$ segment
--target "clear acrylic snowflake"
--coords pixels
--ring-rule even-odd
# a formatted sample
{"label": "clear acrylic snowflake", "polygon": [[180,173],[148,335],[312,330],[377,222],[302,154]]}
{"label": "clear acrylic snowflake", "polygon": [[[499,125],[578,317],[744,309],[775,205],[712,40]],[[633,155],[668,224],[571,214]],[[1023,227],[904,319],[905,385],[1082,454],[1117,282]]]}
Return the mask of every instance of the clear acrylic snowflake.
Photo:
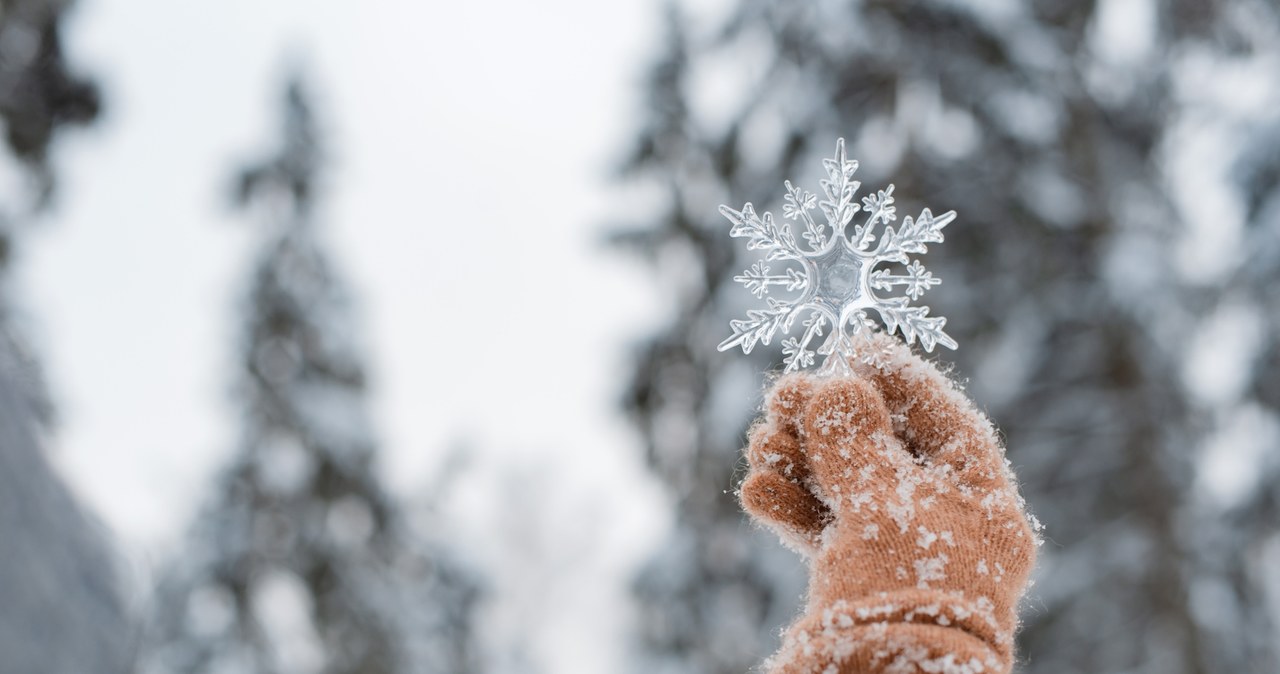
{"label": "clear acrylic snowflake", "polygon": [[[748,249],[763,251],[763,259],[735,278],[758,298],[766,299],[768,308],[748,310],[748,319],[729,322],[734,334],[719,345],[720,352],[740,345],[747,354],[759,343],[768,344],[779,329],[788,334],[796,321],[801,320],[803,336],[787,338],[782,344],[787,373],[813,365],[817,354],[825,357],[819,373],[848,373],[852,357],[875,364],[878,356],[868,339],[876,328],[867,311],[874,310],[889,333],[899,330],[909,344],[917,339],[928,352],[938,343],[955,350],[957,343],[944,332],[945,317],[928,317],[929,307],[908,305],[941,281],[908,255],[927,253],[926,243],[943,242],[941,230],[957,216],[953,210],[935,217],[927,208],[914,220],[908,215],[897,230],[889,224],[897,220],[892,186],[862,198],[861,205],[854,199],[861,182],[852,179],[859,162],[846,159],[844,139],[838,139],[835,158],[822,161],[829,177],[820,183],[825,199],[785,182],[784,218],[803,223],[806,246],[798,245],[789,223],[777,224],[769,211],[758,216],[750,202],[739,211],[722,205],[719,211],[732,222],[731,236],[749,238]],[[847,227],[860,210],[870,214],[848,234]],[[776,287],[794,296],[790,300],[765,296]],[[821,209],[826,223],[817,222],[812,215],[815,205]],[[901,274],[879,266],[885,264],[902,264]],[[773,261],[788,265],[777,273],[767,264]],[[896,287],[904,288],[900,296],[880,296]],[[816,350],[810,347],[818,337],[825,337]],[[877,225],[884,230],[876,237]]]}

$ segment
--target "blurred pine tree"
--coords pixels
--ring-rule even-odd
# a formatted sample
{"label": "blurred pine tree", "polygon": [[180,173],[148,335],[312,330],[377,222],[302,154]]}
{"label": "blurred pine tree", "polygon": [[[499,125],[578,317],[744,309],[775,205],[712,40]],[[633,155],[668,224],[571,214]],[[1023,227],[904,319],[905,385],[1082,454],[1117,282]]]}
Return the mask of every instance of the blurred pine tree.
{"label": "blurred pine tree", "polygon": [[21,229],[52,201],[56,182],[49,154],[56,138],[67,127],[89,124],[97,119],[101,104],[97,84],[74,74],[64,55],[61,35],[63,22],[73,3],[68,0],[0,0],[0,118],[4,124],[4,140],[11,157],[20,165],[22,175],[29,181],[22,193],[5,195],[5,203],[0,206],[0,351],[0,367],[8,367],[11,373],[24,381],[21,394],[32,402],[37,416],[47,421],[51,411],[37,361],[22,337],[15,332],[10,320],[11,304],[7,276]]}
{"label": "blurred pine tree", "polygon": [[127,671],[135,639],[119,592],[116,563],[99,525],[86,515],[47,460],[43,440],[53,412],[35,353],[13,320],[18,300],[11,295],[9,274],[20,232],[50,203],[56,180],[50,157],[52,145],[67,127],[94,122],[100,105],[96,84],[73,75],[64,57],[60,33],[71,2],[50,0],[0,0],[0,119],[4,122],[6,148],[28,183],[5,197],[0,210],[0,541],[0,672],[89,671],[117,674]]}
{"label": "blurred pine tree", "polygon": [[218,478],[212,499],[195,524],[189,541],[160,585],[154,622],[156,643],[147,666],[161,672],[260,672],[309,671],[356,674],[473,671],[476,665],[470,629],[479,587],[443,546],[417,540],[410,534],[401,507],[381,484],[376,469],[376,445],[365,415],[366,376],[352,333],[347,293],[321,247],[314,210],[323,158],[312,113],[300,82],[290,82],[285,98],[283,148],[275,158],[242,171],[235,190],[240,206],[261,209],[268,222],[250,287],[240,386],[235,390],[244,415],[240,446],[228,468]]}

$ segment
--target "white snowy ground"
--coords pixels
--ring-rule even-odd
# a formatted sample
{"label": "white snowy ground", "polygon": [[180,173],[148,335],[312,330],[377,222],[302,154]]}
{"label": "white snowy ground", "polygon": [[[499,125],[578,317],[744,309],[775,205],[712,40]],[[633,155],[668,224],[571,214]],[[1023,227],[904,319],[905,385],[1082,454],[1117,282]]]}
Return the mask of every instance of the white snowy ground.
{"label": "white snowy ground", "polygon": [[[383,441],[385,473],[403,496],[417,499],[447,448],[461,442],[483,450],[477,466],[518,476],[475,473],[456,492],[477,526],[503,525],[507,532],[474,536],[471,549],[491,560],[515,547],[532,551],[533,570],[497,567],[496,586],[509,598],[491,609],[502,639],[522,640],[549,672],[617,671],[628,571],[663,526],[662,503],[640,470],[637,444],[612,407],[626,369],[627,339],[651,329],[663,311],[637,266],[598,247],[599,223],[615,215],[605,174],[632,136],[642,68],[658,37],[660,6],[642,0],[448,3],[224,0],[218,3],[81,0],[66,39],[73,58],[105,86],[107,117],[92,131],[73,134],[55,153],[63,175],[60,206],[25,244],[19,279],[60,414],[52,455],[71,483],[114,530],[137,576],[142,579],[177,541],[215,470],[227,457],[238,429],[228,390],[237,373],[238,318],[252,224],[226,207],[226,185],[240,161],[258,157],[275,143],[282,78],[294,61],[309,73],[332,158],[332,185],[323,202],[331,248],[361,302],[364,337],[376,388],[372,411]],[[544,483],[512,498],[540,503],[508,522],[497,484]]]}

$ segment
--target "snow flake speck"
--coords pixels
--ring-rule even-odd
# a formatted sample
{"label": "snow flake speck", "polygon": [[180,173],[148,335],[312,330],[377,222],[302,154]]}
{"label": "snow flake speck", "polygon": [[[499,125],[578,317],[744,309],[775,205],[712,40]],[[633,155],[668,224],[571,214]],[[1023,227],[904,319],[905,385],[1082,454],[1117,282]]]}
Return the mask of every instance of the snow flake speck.
{"label": "snow flake speck", "polygon": [[944,580],[945,576],[944,568],[949,559],[946,554],[940,554],[935,557],[915,560],[913,563],[917,578],[917,587],[924,589],[930,589],[929,582]]}
{"label": "snow flake speck", "polygon": [[917,539],[917,544],[923,549],[928,550],[939,538],[937,534],[928,530],[928,529],[922,526],[917,528],[917,532],[921,535]]}

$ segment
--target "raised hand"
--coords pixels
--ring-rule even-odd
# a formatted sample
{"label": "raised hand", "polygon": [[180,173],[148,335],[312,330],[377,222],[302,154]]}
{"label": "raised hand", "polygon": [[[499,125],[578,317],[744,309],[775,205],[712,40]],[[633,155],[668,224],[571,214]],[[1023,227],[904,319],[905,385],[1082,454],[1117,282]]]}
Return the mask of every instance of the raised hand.
{"label": "raised hand", "polygon": [[942,374],[901,347],[894,347],[881,368],[865,368],[855,377],[824,379],[802,374],[779,380],[769,394],[764,421],[753,431],[747,453],[751,471],[741,489],[743,508],[812,560],[807,609],[785,634],[782,649],[768,662],[772,673],[820,672],[824,674],[878,672],[1006,673],[1012,666],[1018,603],[1034,561],[1036,540],[992,426]]}

